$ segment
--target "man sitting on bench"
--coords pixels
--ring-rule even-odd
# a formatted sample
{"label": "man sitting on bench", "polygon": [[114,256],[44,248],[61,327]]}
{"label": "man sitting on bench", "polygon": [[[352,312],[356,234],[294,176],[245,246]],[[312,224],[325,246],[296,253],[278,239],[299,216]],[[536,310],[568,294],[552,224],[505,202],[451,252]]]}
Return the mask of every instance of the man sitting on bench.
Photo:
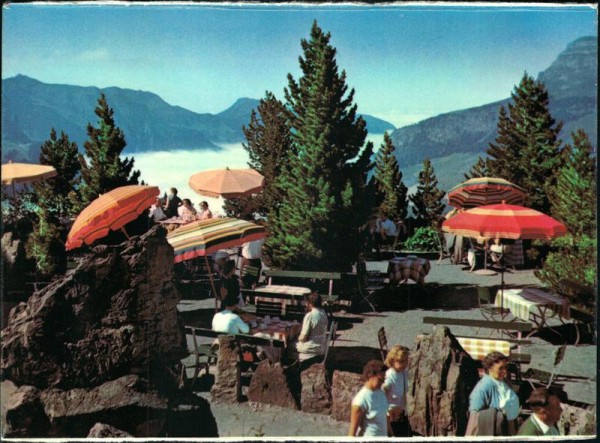
{"label": "man sitting on bench", "polygon": [[224,308],[222,311],[215,314],[212,321],[212,329],[217,332],[228,334],[248,333],[250,329],[248,325],[243,321],[239,315],[233,312],[237,307],[239,299],[234,293],[228,293],[222,302]]}

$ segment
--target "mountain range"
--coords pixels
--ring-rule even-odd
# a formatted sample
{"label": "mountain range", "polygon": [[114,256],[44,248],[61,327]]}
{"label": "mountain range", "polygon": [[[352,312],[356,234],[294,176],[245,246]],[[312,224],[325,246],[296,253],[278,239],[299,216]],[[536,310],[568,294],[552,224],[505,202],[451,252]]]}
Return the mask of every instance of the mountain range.
{"label": "mountain range", "polygon": [[[123,130],[127,142],[126,153],[181,149],[221,149],[219,145],[244,141],[242,126],[249,124],[251,110],[257,107],[259,100],[241,97],[231,107],[217,114],[197,113],[167,103],[155,93],[112,87],[106,88],[86,87],[43,83],[23,75],[2,80],[2,160],[38,162],[40,144],[49,138],[51,128],[64,132],[83,149],[87,123],[98,124],[94,111],[98,97],[104,92],[108,103],[115,111],[115,122]],[[447,189],[463,180],[463,174],[468,171],[480,155],[484,155],[489,143],[495,139],[499,108],[509,103],[511,98],[476,107],[443,114],[397,129],[390,123],[372,116],[364,115],[369,133],[377,135],[390,130],[405,183],[414,187],[424,158],[428,156],[432,160],[441,189]],[[550,109],[554,118],[565,123],[561,134],[563,141],[570,141],[570,132],[582,127],[595,145],[597,138],[597,37],[581,37],[570,43],[551,65],[537,76],[548,88],[550,99]],[[521,78],[515,78],[515,86]]]}
{"label": "mountain range", "polygon": [[[510,97],[490,104],[443,114],[424,120],[415,124],[396,129],[391,135],[405,183],[410,186],[416,183],[423,159],[427,156],[431,159],[442,189],[448,189],[464,180],[463,173],[468,172],[479,156],[485,154],[489,143],[496,138],[499,109],[511,102]],[[580,128],[584,129],[595,147],[597,138],[597,80],[598,76],[597,63],[598,44],[597,37],[581,37],[569,44],[566,48],[546,70],[538,74],[537,79],[543,82],[548,90],[550,102],[550,111],[556,121],[563,121],[564,125],[560,135],[564,142],[571,142],[571,132]],[[515,78],[515,86],[520,82],[521,78]]]}
{"label": "mountain range", "polygon": [[[94,112],[100,94],[104,93],[109,106],[114,109],[115,124],[123,130],[127,144],[124,152],[128,154],[152,151],[182,149],[206,149],[219,150],[221,144],[238,143],[244,141],[242,126],[248,125],[252,109],[258,106],[259,100],[248,98],[240,98],[229,108],[218,114],[196,113],[178,106],[172,106],[154,93],[114,87],[102,88],[52,84],[47,84],[23,75],[2,80],[2,160],[37,162],[40,145],[49,138],[50,130],[54,127],[58,132],[63,131],[82,149],[87,136],[86,128],[88,123],[97,126],[97,117]],[[364,114],[368,130],[373,133],[381,133],[394,129],[392,123]]]}

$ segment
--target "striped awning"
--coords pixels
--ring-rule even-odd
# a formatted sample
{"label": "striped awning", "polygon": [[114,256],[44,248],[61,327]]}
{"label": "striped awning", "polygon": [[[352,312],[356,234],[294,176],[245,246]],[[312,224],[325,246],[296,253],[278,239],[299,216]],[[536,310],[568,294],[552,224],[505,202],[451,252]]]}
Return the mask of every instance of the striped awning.
{"label": "striped awning", "polygon": [[479,177],[470,179],[454,187],[448,193],[449,204],[457,208],[469,208],[486,205],[505,203],[512,204],[521,205],[525,202],[526,194],[524,190],[518,186],[502,178],[490,177]]}
{"label": "striped awning", "polygon": [[173,248],[176,263],[211,254],[219,250],[242,245],[244,243],[266,237],[266,231],[264,227],[250,222],[233,218],[214,218],[190,223],[179,228],[167,235],[167,239]]}
{"label": "striped awning", "polygon": [[442,227],[443,231],[468,237],[477,237],[505,239],[540,239],[547,240],[566,235],[567,231],[566,226],[551,217],[533,209],[516,205],[499,204],[476,207],[459,213],[443,222]]}
{"label": "striped awning", "polygon": [[66,249],[70,250],[79,247],[83,244],[91,244],[96,240],[106,236],[110,230],[117,230],[134,220],[145,210],[153,204],[159,194],[159,190],[157,186],[131,185],[113,189],[97,198],[78,215],[69,233],[66,244]]}

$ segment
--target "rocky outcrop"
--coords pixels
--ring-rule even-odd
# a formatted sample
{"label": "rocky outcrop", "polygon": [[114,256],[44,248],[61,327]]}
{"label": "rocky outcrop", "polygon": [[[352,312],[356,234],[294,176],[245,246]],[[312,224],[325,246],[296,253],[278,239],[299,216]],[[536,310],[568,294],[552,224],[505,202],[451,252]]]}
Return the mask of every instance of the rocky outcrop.
{"label": "rocky outcrop", "polygon": [[148,233],[116,247],[99,246],[81,260],[77,268],[30,297],[27,303],[19,305],[13,312],[6,327],[2,332],[2,368],[4,376],[17,384],[33,385],[41,388],[52,387],[64,389],[95,386],[126,374],[144,374],[155,365],[174,365],[186,354],[183,329],[178,320],[176,306],[180,297],[172,285],[173,253],[171,247],[155,228]]}
{"label": "rocky outcrop", "polygon": [[86,438],[123,438],[132,437],[128,433],[106,424],[100,423],[96,423],[92,428],[88,434]]}
{"label": "rocky outcrop", "polygon": [[233,336],[222,335],[218,337],[219,343],[219,354],[217,362],[217,369],[215,381],[211,389],[211,399],[215,401],[228,402],[230,403],[237,402],[241,395],[240,365],[238,364],[240,352],[238,344]]}
{"label": "rocky outcrop", "polygon": [[3,232],[1,240],[1,259],[3,275],[2,291],[4,301],[11,291],[21,291],[25,290],[25,282],[22,276],[25,275],[27,268],[27,261],[24,242],[17,237],[14,232]]}
{"label": "rocky outcrop", "polygon": [[301,372],[301,408],[303,412],[309,412],[327,414],[331,412],[332,403],[331,388],[331,382],[328,380],[327,371],[323,363],[318,363],[313,365]]}
{"label": "rocky outcrop", "polygon": [[591,410],[576,407],[566,403],[562,403],[563,411],[560,420],[557,425],[561,435],[584,435],[589,436],[596,435],[596,429],[597,431],[595,408]]}
{"label": "rocky outcrop", "polygon": [[364,384],[361,374],[359,374],[343,371],[333,371],[332,388],[331,395],[333,400],[331,413],[332,417],[340,421],[350,421],[350,412],[352,400]]}
{"label": "rocky outcrop", "polygon": [[[98,246],[81,259],[77,267],[16,307],[11,313],[7,326],[2,332],[2,370],[4,378],[19,386],[9,399],[5,414],[6,436],[25,437],[86,437],[96,423],[108,425],[136,437],[152,437],[164,435],[172,420],[177,421],[179,412],[193,410],[196,421],[215,422],[208,405],[198,407],[197,401],[182,403],[181,394],[177,389],[178,366],[181,358],[187,355],[184,331],[177,314],[178,293],[172,284],[173,250],[167,242],[162,228],[157,226],[141,236],[137,236],[118,246]],[[216,425],[211,428],[212,436],[218,436]]]}
{"label": "rocky outcrop", "polygon": [[294,409],[298,409],[297,403],[289,387],[288,377],[285,370],[279,362],[271,364],[268,360],[263,360],[257,367],[251,379],[247,395],[248,401],[269,404]]}
{"label": "rocky outcrop", "polygon": [[464,350],[446,327],[438,327],[432,335],[425,335],[418,339],[411,353],[409,368],[409,377],[411,381],[407,398],[407,412],[413,432],[425,436],[463,436],[466,429],[469,395],[478,380],[478,375],[475,363]]}

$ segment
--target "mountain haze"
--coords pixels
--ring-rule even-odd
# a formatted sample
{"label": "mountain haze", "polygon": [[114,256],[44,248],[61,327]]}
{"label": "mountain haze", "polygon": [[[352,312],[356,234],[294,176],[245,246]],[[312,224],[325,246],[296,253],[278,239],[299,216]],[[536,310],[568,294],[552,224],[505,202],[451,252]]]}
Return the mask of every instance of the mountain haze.
{"label": "mountain haze", "polygon": [[[82,149],[87,136],[86,127],[89,122],[96,126],[98,119],[94,112],[100,94],[104,93],[110,107],[114,109],[115,123],[123,130],[127,143],[125,154],[178,149],[187,150],[219,150],[221,144],[241,143],[244,139],[241,126],[248,125],[252,109],[257,107],[259,100],[241,97],[229,108],[218,114],[196,113],[178,106],[172,106],[154,93],[114,87],[103,88],[53,84],[47,84],[23,75],[2,80],[2,160],[38,162],[40,145],[49,138],[50,130],[53,126],[58,132],[63,131]],[[386,130],[394,130],[394,125],[371,116],[364,116],[371,132],[382,133]]]}
{"label": "mountain haze", "polygon": [[[463,174],[469,171],[479,155],[485,155],[490,142],[496,138],[499,109],[511,101],[510,97],[500,101],[473,108],[442,114],[396,130],[391,135],[406,184],[410,186],[415,184],[423,159],[428,156],[432,161],[442,189],[447,189],[464,180]],[[582,37],[570,43],[549,68],[539,74],[538,79],[545,83],[549,93],[550,110],[555,120],[565,122],[560,136],[564,142],[570,141],[570,133],[579,128],[584,129],[594,144],[597,139],[597,54],[598,48],[597,37]],[[522,78],[515,78],[516,86]],[[453,161],[447,161],[451,157]]]}

